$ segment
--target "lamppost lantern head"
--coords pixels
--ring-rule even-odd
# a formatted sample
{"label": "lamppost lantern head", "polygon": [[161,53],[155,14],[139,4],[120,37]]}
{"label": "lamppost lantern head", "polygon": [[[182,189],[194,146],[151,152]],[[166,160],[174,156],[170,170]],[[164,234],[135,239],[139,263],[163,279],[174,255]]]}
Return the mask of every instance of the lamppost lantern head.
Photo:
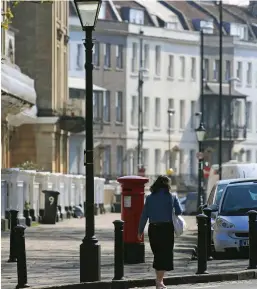
{"label": "lamppost lantern head", "polygon": [[202,122],[201,122],[198,128],[195,130],[197,138],[198,141],[201,142],[204,140],[206,131]]}
{"label": "lamppost lantern head", "polygon": [[79,19],[81,23],[82,29],[85,30],[88,28],[94,29],[96,24],[101,6],[102,1],[100,0],[96,1],[88,0],[74,0],[74,2]]}
{"label": "lamppost lantern head", "polygon": [[175,114],[175,110],[170,108],[169,107],[168,111],[167,111],[170,116]]}

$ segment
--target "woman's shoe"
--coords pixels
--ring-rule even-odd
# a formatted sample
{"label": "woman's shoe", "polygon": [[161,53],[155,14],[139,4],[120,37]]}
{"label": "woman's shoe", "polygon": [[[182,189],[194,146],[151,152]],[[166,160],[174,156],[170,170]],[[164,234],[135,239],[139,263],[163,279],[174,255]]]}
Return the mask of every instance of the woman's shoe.
{"label": "woman's shoe", "polygon": [[167,288],[163,283],[163,282],[156,281],[156,289],[167,289]]}

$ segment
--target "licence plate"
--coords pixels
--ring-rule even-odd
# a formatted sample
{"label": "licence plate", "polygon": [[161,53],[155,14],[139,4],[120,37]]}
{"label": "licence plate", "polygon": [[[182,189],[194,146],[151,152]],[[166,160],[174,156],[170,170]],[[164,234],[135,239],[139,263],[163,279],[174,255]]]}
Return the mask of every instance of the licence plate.
{"label": "licence plate", "polygon": [[240,240],[240,247],[245,247],[249,246],[249,240]]}

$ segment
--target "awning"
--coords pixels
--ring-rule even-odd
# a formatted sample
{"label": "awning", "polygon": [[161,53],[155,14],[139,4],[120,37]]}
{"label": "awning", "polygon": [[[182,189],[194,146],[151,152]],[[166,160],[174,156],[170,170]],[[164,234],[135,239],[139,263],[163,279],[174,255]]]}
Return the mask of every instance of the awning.
{"label": "awning", "polygon": [[[236,98],[246,98],[247,96],[243,94],[242,94],[234,88],[234,86],[231,87],[231,93],[230,91],[229,84],[225,83],[223,84],[222,85],[222,94],[225,96]],[[219,84],[218,82],[216,83],[207,83],[204,88],[204,95],[219,95]]]}
{"label": "awning", "polygon": [[1,91],[6,94],[10,95],[22,101],[23,102],[30,104],[30,106],[32,106],[36,104],[36,92],[34,86],[34,80],[29,77],[21,72],[18,66],[8,63],[6,59],[2,60],[1,71]]}
{"label": "awning", "polygon": [[19,67],[9,62],[8,59],[2,59],[1,74],[1,105],[2,119],[7,119],[10,124],[14,126],[18,126],[22,124],[29,118],[35,118],[37,113],[36,102],[36,92],[34,86],[34,80],[24,74],[20,71]]}
{"label": "awning", "polygon": [[17,127],[23,124],[31,123],[35,122],[36,124],[37,120],[37,107],[35,104],[32,108],[28,108],[17,114],[16,115],[8,114],[6,119],[11,126]]}
{"label": "awning", "polygon": [[[85,90],[85,79],[81,78],[79,78],[69,77],[68,80],[68,84],[69,88]],[[93,85],[93,90],[96,91],[106,91],[106,89],[98,86],[97,85]]]}

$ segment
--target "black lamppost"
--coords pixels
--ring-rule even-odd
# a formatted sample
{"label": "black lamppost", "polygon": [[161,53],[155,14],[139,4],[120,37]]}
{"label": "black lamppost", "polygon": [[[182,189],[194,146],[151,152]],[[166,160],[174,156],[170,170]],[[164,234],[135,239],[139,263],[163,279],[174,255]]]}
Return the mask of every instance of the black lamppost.
{"label": "black lamppost", "polygon": [[197,206],[197,210],[202,204],[203,206],[203,160],[204,162],[203,155],[203,150],[202,143],[204,139],[206,131],[202,122],[201,121],[199,127],[194,131],[196,131],[196,135],[199,145],[198,167],[198,191]]}
{"label": "black lamppost", "polygon": [[219,162],[218,160],[219,166],[219,178],[221,181],[222,177],[222,137],[223,131],[222,127],[223,113],[223,98],[222,100],[223,94],[223,89],[222,85],[223,81],[223,4],[221,0],[219,2],[219,105],[218,103],[219,109],[219,146],[218,144],[219,150]]}
{"label": "black lamppost", "polygon": [[85,119],[86,145],[86,149],[84,152],[84,163],[86,171],[86,180],[85,193],[86,197],[85,218],[86,222],[85,231],[85,236],[80,247],[80,282],[92,282],[100,280],[100,246],[95,236],[94,202],[94,169],[93,122],[93,62],[92,64],[93,56],[93,44],[92,33],[95,27],[102,1],[98,0],[98,1],[75,0],[74,2],[80,22],[86,38],[84,42],[86,58],[85,69],[86,73],[85,77],[86,83],[86,89],[85,110],[86,114]]}
{"label": "black lamppost", "polygon": [[169,160],[169,169],[171,168],[172,164],[171,147],[171,119],[174,114],[175,114],[175,110],[170,108],[167,110],[168,116],[168,146],[169,156],[168,154]]}
{"label": "black lamppost", "polygon": [[232,159],[232,146],[233,148],[232,141],[232,137],[234,129],[233,124],[233,110],[231,98],[232,98],[232,83],[235,82],[240,82],[240,79],[236,77],[232,77],[228,79],[229,87],[229,95],[231,103],[229,107],[229,122],[230,138],[230,143],[231,145],[229,154],[230,158],[231,161]]}

